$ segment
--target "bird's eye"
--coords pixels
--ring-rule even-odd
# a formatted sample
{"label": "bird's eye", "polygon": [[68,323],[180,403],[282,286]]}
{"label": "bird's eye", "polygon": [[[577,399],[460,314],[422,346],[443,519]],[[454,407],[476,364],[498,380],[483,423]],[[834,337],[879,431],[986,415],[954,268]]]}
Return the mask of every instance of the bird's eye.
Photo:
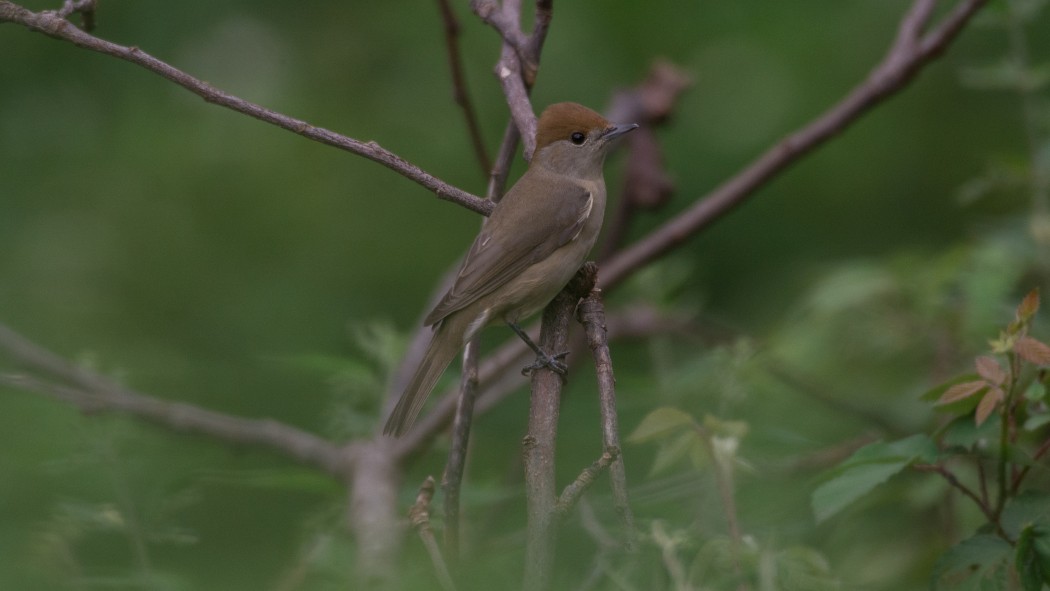
{"label": "bird's eye", "polygon": [[573,132],[570,137],[571,142],[576,145],[582,145],[587,137],[583,133],[579,132]]}

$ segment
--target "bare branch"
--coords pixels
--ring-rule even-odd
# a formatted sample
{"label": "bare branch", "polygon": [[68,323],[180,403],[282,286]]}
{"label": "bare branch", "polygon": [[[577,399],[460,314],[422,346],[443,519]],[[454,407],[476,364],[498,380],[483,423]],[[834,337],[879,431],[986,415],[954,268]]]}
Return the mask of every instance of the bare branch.
{"label": "bare branch", "polygon": [[30,29],[87,49],[129,61],[163,77],[212,103],[277,126],[307,138],[372,160],[425,187],[442,199],[450,201],[483,215],[490,214],[493,204],[447,183],[412,164],[373,141],[363,142],[273,111],[222,91],[150,55],[136,47],[121,46],[94,36],[73,26],[56,12],[46,11],[35,13],[6,0],[0,0],[0,23],[9,22],[20,24]]}
{"label": "bare branch", "polygon": [[430,526],[429,509],[435,490],[435,482],[433,476],[428,476],[424,481],[419,490],[416,501],[410,509],[409,514],[410,521],[420,537],[431,559],[441,585],[445,591],[452,591],[456,589],[447,565],[443,557],[432,530]]}
{"label": "bare branch", "polygon": [[[563,377],[548,368],[533,371],[527,434],[523,441],[523,459],[525,478],[527,533],[525,556],[526,565],[524,586],[527,591],[549,590],[556,547],[556,492],[555,451]],[[592,290],[596,279],[596,266],[592,264],[584,266],[544,310],[539,345],[542,350],[549,352],[566,351],[569,324],[579,299]]]}
{"label": "bare branch", "polygon": [[189,404],[165,401],[142,394],[118,384],[105,377],[75,365],[28,340],[0,323],[0,350],[5,351],[14,362],[26,368],[66,382],[68,386],[40,380],[28,375],[0,375],[0,381],[14,387],[38,393],[69,404],[89,413],[109,412],[126,414],[149,420],[175,430],[199,433],[235,444],[258,444],[272,449],[301,462],[318,466],[334,476],[345,477],[353,462],[353,452],[324,439],[270,419],[245,419],[203,409]]}
{"label": "bare branch", "polygon": [[783,139],[738,173],[691,207],[618,254],[603,265],[603,286],[606,290],[626,279],[631,273],[675,248],[742,203],[771,178],[845,129],[876,104],[905,87],[919,71],[941,53],[956,37],[966,23],[988,0],[961,0],[938,26],[923,36],[917,37],[928,20],[930,0],[917,0],[903,19],[899,34],[882,60],[865,80],[857,86],[845,97],[807,125]]}
{"label": "bare branch", "polygon": [[519,132],[524,146],[525,159],[530,161],[535,145],[536,117],[529,98],[529,93],[535,80],[542,46],[551,17],[552,7],[550,1],[540,1],[537,5],[537,20],[537,26],[532,37],[526,37],[521,31],[521,0],[505,0],[501,8],[492,0],[471,0],[471,7],[481,20],[493,26],[503,37],[504,43],[495,70],[511,112],[511,117]]}
{"label": "bare branch", "polygon": [[525,58],[527,68],[525,77],[526,83],[530,86],[534,83],[538,69],[540,56],[553,16],[553,0],[536,0],[535,7],[534,27],[526,45]]}
{"label": "bare branch", "polygon": [[667,61],[657,60],[650,67],[645,79],[633,88],[615,93],[606,114],[610,121],[639,123],[642,127],[624,138],[626,151],[622,187],[615,211],[608,215],[603,231],[604,237],[598,251],[600,261],[604,261],[620,247],[627,234],[631,223],[638,213],[659,209],[669,201],[675,189],[671,176],[666,170],[662,149],[654,129],[670,117],[680,96],[693,82],[682,69]]}
{"label": "bare branch", "polygon": [[453,85],[454,100],[462,109],[475,155],[483,174],[488,174],[492,167],[484,143],[481,131],[468,89],[458,42],[460,31],[460,25],[456,17],[449,0],[437,0],[444,25],[446,48]]}
{"label": "bare branch", "polygon": [[119,413],[150,421],[173,430],[201,434],[230,443],[242,445],[257,445],[269,448],[302,463],[316,466],[333,476],[342,479],[350,472],[356,459],[352,449],[340,447],[324,439],[271,419],[248,419],[231,416],[184,403],[164,401],[126,389],[114,390],[109,389],[92,391],[46,382],[27,375],[0,374],[0,383],[22,390],[34,392],[71,405],[86,413]]}
{"label": "bare branch", "polygon": [[57,11],[58,15],[64,18],[68,18],[74,13],[80,13],[82,16],[82,23],[84,31],[90,31],[94,29],[95,25],[94,17],[97,3],[96,0],[64,0],[62,8]]}
{"label": "bare branch", "polygon": [[[599,390],[600,408],[604,450],[620,450],[620,445],[614,376],[603,307],[600,290],[592,289],[586,298],[581,301],[577,311],[577,318],[585,328],[587,343],[593,354]],[[610,471],[614,504],[623,524],[625,533],[625,546],[629,549],[634,547],[636,534],[633,513],[629,507],[625,467],[622,457],[617,453],[611,462]]]}
{"label": "bare branch", "polygon": [[529,97],[530,88],[526,85],[522,77],[521,61],[515,53],[505,45],[501,57],[496,67],[496,73],[510,109],[512,118],[519,132],[524,148],[525,159],[530,161],[535,148],[535,138],[537,123],[537,119]]}
{"label": "bare branch", "polygon": [[495,0],[471,0],[470,5],[471,9],[481,21],[493,27],[503,39],[504,43],[508,45],[519,55],[523,53],[528,43],[527,39],[520,29],[520,20],[518,10],[515,6],[509,4],[501,7]]}
{"label": "bare branch", "polygon": [[572,509],[594,482],[596,478],[612,464],[621,455],[619,448],[609,448],[594,462],[580,473],[575,480],[566,487],[559,497],[554,509],[557,517],[562,518]]}
{"label": "bare branch", "polygon": [[442,480],[445,514],[445,547],[453,564],[458,564],[460,543],[459,538],[460,492],[465,466],[474,409],[474,404],[478,389],[478,361],[480,353],[478,339],[474,338],[467,343],[463,351],[463,370],[450,442],[448,458]]}

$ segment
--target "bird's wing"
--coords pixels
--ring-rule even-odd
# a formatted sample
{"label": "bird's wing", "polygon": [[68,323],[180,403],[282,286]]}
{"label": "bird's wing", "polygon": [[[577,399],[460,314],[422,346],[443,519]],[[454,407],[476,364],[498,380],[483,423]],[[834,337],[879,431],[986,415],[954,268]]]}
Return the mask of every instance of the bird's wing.
{"label": "bird's wing", "polygon": [[[450,314],[466,307],[500,287],[530,266],[544,259],[556,250],[577,237],[591,212],[594,195],[584,187],[573,183],[560,183],[542,199],[528,199],[529,195],[535,194],[534,182],[526,174],[504,197],[468,251],[454,284],[425,319],[424,325],[435,324]],[[527,211],[527,216],[518,212]]]}

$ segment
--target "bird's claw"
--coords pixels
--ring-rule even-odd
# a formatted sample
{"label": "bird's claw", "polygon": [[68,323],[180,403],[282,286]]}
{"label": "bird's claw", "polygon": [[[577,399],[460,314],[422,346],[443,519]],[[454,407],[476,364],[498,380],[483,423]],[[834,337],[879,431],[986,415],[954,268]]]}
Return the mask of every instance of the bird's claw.
{"label": "bird's claw", "polygon": [[563,377],[567,375],[568,368],[567,364],[562,361],[570,352],[566,351],[554,355],[540,354],[532,364],[525,366],[522,370],[522,374],[527,376],[536,370],[546,368],[551,370]]}

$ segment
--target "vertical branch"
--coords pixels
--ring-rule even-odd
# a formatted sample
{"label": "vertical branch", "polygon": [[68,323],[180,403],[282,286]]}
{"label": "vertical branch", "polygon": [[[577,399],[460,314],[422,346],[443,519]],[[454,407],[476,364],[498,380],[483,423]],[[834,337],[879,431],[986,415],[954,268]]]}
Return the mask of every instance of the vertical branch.
{"label": "vertical branch", "polygon": [[456,17],[449,0],[437,0],[444,25],[445,41],[453,87],[454,99],[461,108],[465,119],[475,156],[482,171],[487,174],[492,168],[474,108],[469,93],[460,53],[458,40],[460,32],[460,25]]}
{"label": "vertical branch", "polygon": [[465,465],[474,408],[478,387],[478,341],[476,337],[467,343],[463,352],[463,369],[458,400],[452,427],[450,447],[442,483],[444,495],[445,525],[445,552],[454,566],[458,564],[460,543],[459,530],[460,513],[459,509],[460,491]]}
{"label": "vertical branch", "polygon": [[443,591],[455,591],[455,586],[448,568],[435,539],[430,523],[430,505],[435,489],[435,484],[432,476],[428,476],[424,481],[419,490],[416,501],[410,509],[409,513],[410,521],[415,528],[430,556]]}
{"label": "vertical branch", "polygon": [[496,202],[502,198],[516,149],[520,140],[520,133],[512,120],[507,125],[501,145],[491,171],[486,193],[488,198]]}
{"label": "vertical branch", "polygon": [[604,310],[599,289],[593,289],[581,302],[577,311],[577,317],[585,329],[587,342],[594,358],[599,389],[600,409],[604,449],[610,453],[615,453],[615,458],[609,467],[612,487],[614,506],[622,521],[625,531],[625,548],[634,549],[636,533],[633,513],[629,507],[625,466],[620,449],[620,444],[616,406],[615,381],[608,342]]}
{"label": "vertical branch", "polygon": [[[527,591],[544,591],[550,588],[556,545],[557,502],[555,460],[556,439],[563,377],[544,367],[533,372],[527,435],[523,441],[527,523],[524,587]],[[579,298],[593,288],[596,277],[596,266],[586,265],[544,310],[539,345],[545,351],[565,351],[567,346],[569,324]]]}
{"label": "vertical branch", "polygon": [[356,575],[360,588],[381,588],[390,582],[396,572],[396,557],[400,542],[400,529],[397,525],[397,507],[399,476],[398,467],[389,461],[391,454],[389,440],[380,438],[373,441],[363,442],[358,449],[359,460],[349,486],[349,509],[347,513],[348,527],[354,534],[357,544],[356,560],[357,564]]}

